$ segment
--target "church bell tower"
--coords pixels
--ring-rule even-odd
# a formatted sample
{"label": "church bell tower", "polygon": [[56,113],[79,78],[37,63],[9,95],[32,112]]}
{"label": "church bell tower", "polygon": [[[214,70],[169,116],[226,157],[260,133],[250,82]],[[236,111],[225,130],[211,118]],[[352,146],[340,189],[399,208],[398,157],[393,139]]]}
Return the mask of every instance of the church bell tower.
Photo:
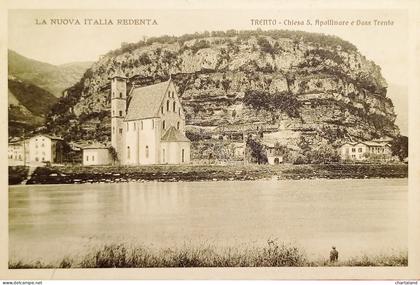
{"label": "church bell tower", "polygon": [[111,77],[111,143],[112,147],[116,150],[120,163],[124,163],[124,154],[125,138],[124,119],[126,115],[127,96],[126,93],[127,78],[122,73],[118,73]]}

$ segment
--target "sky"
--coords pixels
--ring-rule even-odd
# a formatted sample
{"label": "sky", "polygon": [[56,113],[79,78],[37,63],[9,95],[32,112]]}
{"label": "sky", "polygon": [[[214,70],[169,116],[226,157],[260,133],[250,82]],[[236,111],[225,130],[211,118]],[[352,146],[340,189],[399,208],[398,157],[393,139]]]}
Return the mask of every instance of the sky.
{"label": "sky", "polygon": [[[8,47],[13,50],[27,57],[54,64],[60,64],[78,61],[94,61],[112,49],[120,48],[122,42],[137,42],[145,37],[166,35],[179,35],[196,32],[234,29],[239,30],[276,29],[300,30],[335,35],[354,44],[362,54],[380,66],[384,77],[388,83],[406,87],[408,78],[408,51],[407,14],[402,10],[248,10],[209,10],[202,9],[198,10],[10,10],[9,15],[9,28]],[[149,19],[156,20],[157,25],[116,25],[118,19]],[[398,94],[388,94],[395,103],[397,112],[407,112],[407,98],[400,98]],[[315,24],[317,19],[324,21],[330,20],[355,22],[350,26],[330,25],[320,26]],[[82,25],[52,25],[50,21],[59,19],[78,20]],[[85,25],[84,19],[111,20],[114,25]],[[252,19],[276,20],[276,24],[268,25],[252,25]],[[387,22],[392,21],[392,25],[375,25],[374,20]],[[48,25],[39,25],[44,19]],[[307,19],[313,24],[308,26]],[[289,24],[293,22],[299,22],[299,24]],[[363,24],[357,25],[358,20]],[[402,126],[401,122],[396,121]]]}

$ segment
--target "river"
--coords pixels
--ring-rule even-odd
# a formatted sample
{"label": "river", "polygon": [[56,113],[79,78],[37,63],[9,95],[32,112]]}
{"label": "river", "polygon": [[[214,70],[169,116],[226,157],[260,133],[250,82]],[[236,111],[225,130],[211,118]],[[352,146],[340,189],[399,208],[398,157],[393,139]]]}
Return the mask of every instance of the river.
{"label": "river", "polygon": [[326,257],[332,245],[336,246],[343,258],[368,253],[389,253],[395,250],[407,250],[408,194],[407,179],[325,180],[311,180],[202,182],[160,182],[105,184],[9,186],[9,258],[26,261],[39,260],[57,260],[67,255],[80,254],[101,243],[124,242],[144,244],[156,247],[168,247],[186,244],[212,244],[223,246],[244,246],[265,244],[269,238],[295,244],[304,249],[309,256],[315,258]]}

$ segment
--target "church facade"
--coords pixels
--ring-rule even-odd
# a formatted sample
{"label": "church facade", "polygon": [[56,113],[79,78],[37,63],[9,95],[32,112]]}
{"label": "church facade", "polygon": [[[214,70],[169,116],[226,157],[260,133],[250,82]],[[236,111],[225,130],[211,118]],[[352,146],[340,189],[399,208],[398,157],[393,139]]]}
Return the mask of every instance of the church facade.
{"label": "church facade", "polygon": [[127,77],[117,75],[111,78],[111,143],[117,154],[119,162],[123,165],[173,164],[186,164],[190,162],[190,141],[185,135],[185,115],[174,85],[171,80],[164,82],[144,87],[133,87],[127,95]]}

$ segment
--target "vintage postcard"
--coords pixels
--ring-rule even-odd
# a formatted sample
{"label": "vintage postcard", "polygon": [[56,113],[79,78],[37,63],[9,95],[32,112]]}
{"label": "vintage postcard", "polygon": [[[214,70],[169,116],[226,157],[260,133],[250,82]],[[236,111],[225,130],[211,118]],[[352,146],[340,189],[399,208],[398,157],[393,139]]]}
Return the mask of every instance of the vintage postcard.
{"label": "vintage postcard", "polygon": [[169,4],[113,1],[114,6],[80,2],[35,4],[29,0],[2,5],[1,78],[3,172],[1,254],[1,278],[62,279],[180,279],[286,279],[419,279],[419,171],[417,130],[418,120],[418,96],[417,3],[409,1],[365,4],[357,2],[319,2],[311,7],[304,1],[289,5],[282,2],[233,2],[228,6],[215,2]]}

